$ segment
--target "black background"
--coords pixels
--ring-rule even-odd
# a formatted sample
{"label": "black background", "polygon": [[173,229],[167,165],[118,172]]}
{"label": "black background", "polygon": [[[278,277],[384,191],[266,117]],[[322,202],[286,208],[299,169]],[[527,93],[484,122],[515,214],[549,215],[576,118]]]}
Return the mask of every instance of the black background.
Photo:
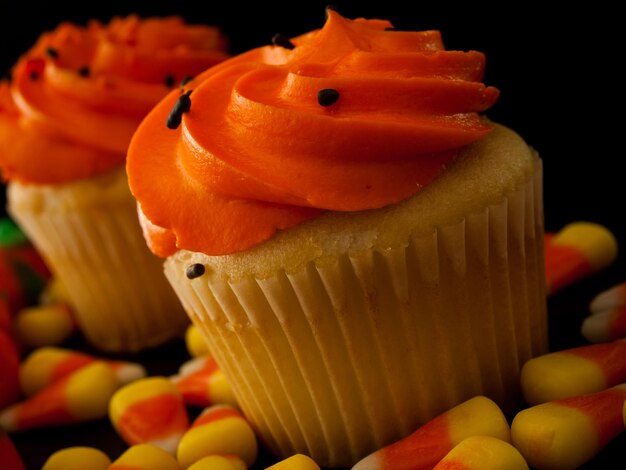
{"label": "black background", "polygon": [[[514,129],[541,154],[544,164],[546,229],[554,232],[571,221],[585,220],[601,223],[613,231],[619,241],[626,240],[626,226],[623,202],[624,173],[622,169],[624,128],[623,38],[618,11],[600,2],[582,3],[577,8],[572,2],[564,9],[549,8],[533,2],[502,2],[495,4],[466,2],[461,6],[448,2],[423,2],[389,0],[382,2],[330,1],[346,17],[376,17],[389,19],[399,29],[439,29],[448,49],[479,50],[487,55],[485,83],[500,88],[501,98],[486,115]],[[189,22],[219,25],[230,38],[232,54],[266,44],[277,31],[292,36],[323,26],[325,1],[289,2],[282,1],[245,3],[230,1],[217,2],[165,1],[109,1],[105,2],[48,2],[38,5],[28,2],[4,2],[0,15],[0,73],[6,72],[21,53],[30,47],[42,31],[53,29],[62,20],[84,23],[92,17],[107,21],[114,15],[137,13],[144,15],[179,14]],[[552,349],[558,349],[583,344],[579,332],[580,321],[587,313],[588,300],[596,293],[626,279],[626,271],[621,253],[616,263],[599,275],[552,297],[549,302]],[[20,449],[31,449],[30,454],[61,445],[41,432],[18,438]],[[143,357],[157,369],[173,357],[162,350]],[[84,428],[82,434],[107,442],[109,434],[96,426]],[[602,454],[606,459],[625,443],[623,438]],[[66,440],[73,434],[61,430],[57,436],[67,436],[63,446],[76,445]],[[588,468],[606,468],[603,460],[596,460]],[[29,456],[31,462],[41,462],[41,457]]]}
{"label": "black background", "polygon": [[[626,224],[621,216],[622,176],[619,165],[623,159],[624,89],[622,68],[625,57],[623,50],[624,41],[617,11],[598,2],[584,3],[577,7],[571,2],[566,9],[547,8],[536,2],[501,2],[492,7],[489,3],[465,2],[460,6],[447,2],[418,2],[410,0],[389,0],[380,2],[340,1],[331,2],[346,17],[378,17],[390,19],[398,29],[440,29],[447,49],[480,50],[487,55],[486,83],[501,89],[501,97],[488,116],[518,131],[543,157],[545,166],[546,222],[549,228],[556,229],[573,220],[584,219],[606,224],[620,235],[626,235]],[[292,2],[281,1],[244,3],[232,1],[128,1],[110,0],[106,2],[46,2],[39,5],[22,1],[5,2],[0,18],[0,71],[6,71],[21,53],[31,46],[42,31],[52,29],[62,20],[84,23],[90,18],[109,19],[113,16],[137,12],[144,15],[178,14],[191,22],[219,25],[231,39],[231,51],[235,53],[266,44],[277,31],[293,36],[322,26],[326,1]]]}

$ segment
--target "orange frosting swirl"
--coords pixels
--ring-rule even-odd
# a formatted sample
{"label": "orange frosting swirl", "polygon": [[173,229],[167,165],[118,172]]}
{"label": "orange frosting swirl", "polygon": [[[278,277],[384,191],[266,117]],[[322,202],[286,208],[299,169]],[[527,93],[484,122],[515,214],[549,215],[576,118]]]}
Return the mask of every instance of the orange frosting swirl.
{"label": "orange frosting swirl", "polygon": [[[262,47],[232,58],[196,77],[185,89],[192,104],[174,131],[164,124],[182,92],[172,92],[145,118],[130,144],[127,168],[131,189],[139,204],[143,229],[152,252],[165,258],[181,248],[217,256],[245,250],[270,238],[277,230],[290,228],[325,211],[357,211],[382,207],[406,199],[437,177],[454,158],[460,148],[486,135],[491,128],[478,113],[490,107],[497,99],[498,91],[481,83],[485,59],[480,52],[445,51],[438,31],[413,32],[387,31],[392,25],[384,20],[346,19],[330,9],[324,28],[292,39],[293,48],[274,45]],[[330,103],[317,94],[322,90],[331,90]]]}
{"label": "orange frosting swirl", "polygon": [[22,56],[12,70],[12,81],[0,83],[0,164],[4,180],[14,179],[28,183],[55,184],[93,176],[124,164],[127,148],[133,133],[145,115],[176,85],[185,77],[197,74],[227,58],[225,39],[217,28],[199,25],[187,25],[180,17],[148,18],[142,19],[135,15],[113,18],[108,25],[93,20],[84,27],[64,22],[53,31],[42,34],[32,49]]}

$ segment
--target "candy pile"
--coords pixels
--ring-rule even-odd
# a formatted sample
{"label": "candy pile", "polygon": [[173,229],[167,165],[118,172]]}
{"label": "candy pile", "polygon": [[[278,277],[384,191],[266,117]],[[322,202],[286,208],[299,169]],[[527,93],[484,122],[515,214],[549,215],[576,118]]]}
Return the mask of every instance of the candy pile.
{"label": "candy pile", "polygon": [[[0,254],[0,289],[6,302],[0,302],[0,462],[9,470],[26,469],[10,438],[11,433],[106,419],[129,447],[114,460],[99,449],[88,447],[68,447],[51,454],[42,470],[64,470],[83,469],[88,461],[90,469],[185,470],[242,470],[259,467],[260,446],[250,425],[241,413],[228,382],[211,355],[198,329],[191,324],[184,339],[189,359],[171,376],[149,376],[145,368],[136,362],[100,357],[64,347],[63,343],[79,331],[64,300],[62,286],[44,270],[35,270],[41,282],[37,289],[27,288],[6,268],[9,255]],[[526,361],[519,376],[526,406],[509,421],[495,402],[484,396],[475,396],[429,421],[410,435],[363,458],[351,470],[480,469],[576,469],[590,460],[626,428],[626,281],[598,294],[590,303],[590,314],[581,325],[581,332],[590,344],[557,351]],[[595,223],[579,222],[568,225],[558,232],[546,234],[545,247],[548,295],[552,295],[610,266],[617,257],[617,242],[609,230]],[[321,470],[308,456],[297,454],[265,468],[269,470]],[[13,243],[27,243],[12,226]]]}

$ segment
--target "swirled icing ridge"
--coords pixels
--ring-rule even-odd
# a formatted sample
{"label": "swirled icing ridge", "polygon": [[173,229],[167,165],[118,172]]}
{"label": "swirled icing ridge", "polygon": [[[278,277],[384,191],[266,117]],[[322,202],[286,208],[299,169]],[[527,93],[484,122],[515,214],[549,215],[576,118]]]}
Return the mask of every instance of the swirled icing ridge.
{"label": "swirled icing ridge", "polygon": [[143,117],[185,76],[196,74],[227,58],[225,40],[217,29],[212,27],[188,25],[179,17],[153,18],[142,19],[135,15],[113,18],[107,26],[94,20],[84,27],[70,23],[62,23],[53,31],[42,34],[34,46],[19,59],[12,72],[13,81],[0,83],[0,141],[4,149],[0,154],[0,164],[5,179],[16,179],[24,182],[54,184],[89,177],[124,164],[127,148],[133,133]]}
{"label": "swirled icing ridge", "polygon": [[[139,128],[132,141],[127,165],[131,188],[141,207],[144,230],[149,245],[156,254],[166,257],[181,248],[216,256],[245,250],[268,239],[277,230],[292,227],[325,211],[357,211],[387,206],[409,197],[430,182],[451,163],[460,148],[486,135],[491,129],[479,113],[489,108],[497,99],[498,91],[481,83],[485,59],[479,52],[445,51],[438,31],[411,32],[387,31],[391,24],[384,20],[346,19],[331,10],[324,28],[293,39],[294,49],[277,46],[262,47],[233,58],[201,74],[186,87],[193,103],[176,130],[166,129],[164,123],[180,93],[172,93],[156,107]],[[323,90],[332,90],[334,102],[324,104],[317,95]]]}

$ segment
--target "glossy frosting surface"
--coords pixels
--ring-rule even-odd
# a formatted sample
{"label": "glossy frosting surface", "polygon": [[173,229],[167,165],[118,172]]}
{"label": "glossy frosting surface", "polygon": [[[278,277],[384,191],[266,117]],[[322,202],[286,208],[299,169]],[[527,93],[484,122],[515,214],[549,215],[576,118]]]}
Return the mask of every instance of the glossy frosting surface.
{"label": "glossy frosting surface", "polygon": [[90,177],[124,164],[127,148],[132,135],[143,118],[162,98],[186,76],[194,75],[227,58],[225,40],[218,29],[208,26],[186,24],[180,17],[142,18],[133,15],[113,18],[107,25],[92,20],[85,26],[62,22],[55,30],[42,34],[34,46],[19,59],[12,71],[12,81],[0,83],[0,163],[4,180],[15,179],[26,183],[55,184]]}
{"label": "glossy frosting surface", "polygon": [[[213,67],[162,101],[141,124],[131,143],[127,165],[131,189],[140,204],[143,229],[152,251],[166,257],[180,248],[217,256],[242,251],[269,239],[278,230],[293,227],[326,211],[359,211],[383,207],[406,199],[431,182],[452,162],[459,149],[489,134],[490,126],[479,114],[496,102],[498,91],[481,83],[485,59],[480,52],[445,51],[438,31],[410,32],[388,30],[392,25],[385,20],[346,19],[330,9],[324,28],[292,39],[292,45],[272,45],[255,49]],[[192,103],[174,130],[165,126],[168,116],[184,93]]]}

